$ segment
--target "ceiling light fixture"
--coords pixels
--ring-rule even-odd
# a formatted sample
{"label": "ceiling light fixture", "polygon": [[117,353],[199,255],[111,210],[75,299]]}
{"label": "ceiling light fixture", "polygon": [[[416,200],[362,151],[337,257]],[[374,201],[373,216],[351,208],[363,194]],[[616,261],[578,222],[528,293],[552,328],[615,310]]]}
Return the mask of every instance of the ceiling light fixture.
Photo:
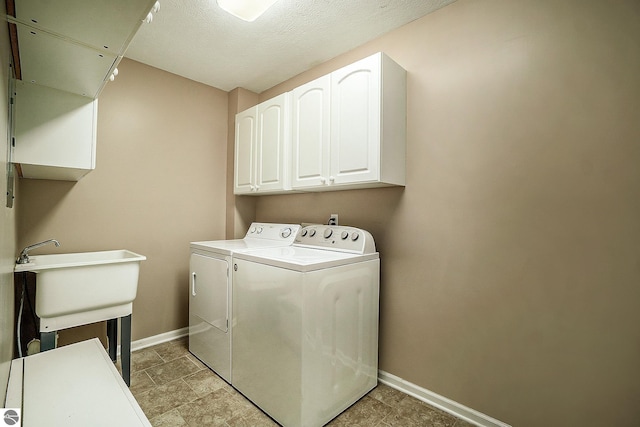
{"label": "ceiling light fixture", "polygon": [[270,7],[278,0],[216,0],[219,7],[231,14],[245,21],[252,22],[265,12]]}

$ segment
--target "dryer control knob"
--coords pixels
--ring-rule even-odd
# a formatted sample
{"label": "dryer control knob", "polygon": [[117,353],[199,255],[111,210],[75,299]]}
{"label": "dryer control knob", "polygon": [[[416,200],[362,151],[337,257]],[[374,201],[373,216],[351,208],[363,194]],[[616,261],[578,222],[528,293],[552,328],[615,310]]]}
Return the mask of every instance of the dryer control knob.
{"label": "dryer control knob", "polygon": [[351,239],[353,241],[357,241],[359,237],[359,236],[358,232],[354,232],[353,234],[352,232]]}
{"label": "dryer control knob", "polygon": [[326,228],[324,232],[324,237],[326,238],[330,238],[332,236],[333,232],[334,231],[330,228]]}
{"label": "dryer control knob", "polygon": [[306,229],[302,229],[301,234],[302,237],[306,236],[308,232],[308,230]]}
{"label": "dryer control knob", "polygon": [[341,234],[341,238],[344,240],[346,240],[349,236],[349,235],[348,231],[343,231]]}
{"label": "dryer control knob", "polygon": [[311,229],[309,232],[309,237],[311,237],[315,236],[316,232],[316,230],[315,229]]}
{"label": "dryer control knob", "polygon": [[281,231],[281,237],[283,238],[287,238],[291,235],[292,231],[291,228],[287,227]]}
{"label": "dryer control knob", "polygon": [[250,232],[251,233],[255,233],[256,229],[256,227],[251,227]]}
{"label": "dryer control knob", "polygon": [[262,233],[263,229],[262,227],[258,227],[257,232],[258,234]]}

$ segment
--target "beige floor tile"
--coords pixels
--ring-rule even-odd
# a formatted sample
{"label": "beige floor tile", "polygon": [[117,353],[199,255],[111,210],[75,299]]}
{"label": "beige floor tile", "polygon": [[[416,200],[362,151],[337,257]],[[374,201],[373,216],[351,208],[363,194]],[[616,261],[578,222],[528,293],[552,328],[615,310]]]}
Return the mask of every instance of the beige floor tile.
{"label": "beige floor tile", "polygon": [[146,349],[139,350],[132,353],[131,358],[131,372],[138,372],[146,369],[150,367],[158,365],[164,363],[164,361],[155,351],[150,348],[144,348]]}
{"label": "beige floor tile", "polygon": [[279,425],[258,408],[252,405],[246,411],[226,421],[227,425],[230,427],[278,427]]}
{"label": "beige floor tile", "polygon": [[174,360],[185,355],[190,354],[188,350],[188,341],[185,337],[184,339],[182,339],[171,341],[152,347],[153,350],[166,362]]}
{"label": "beige floor tile", "polygon": [[191,353],[187,353],[187,357],[195,364],[201,369],[209,369],[207,366]]}
{"label": "beige floor tile", "polygon": [[401,400],[397,406],[393,407],[392,411],[384,418],[384,422],[388,425],[394,427],[422,427],[426,426],[433,427],[453,427],[457,419],[451,415],[432,407],[427,404],[412,397],[408,396]]}
{"label": "beige floor tile", "polygon": [[203,369],[191,375],[184,377],[185,382],[194,390],[199,397],[201,397],[219,389],[229,387],[228,384],[212,371],[208,369]]}
{"label": "beige floor tile", "polygon": [[384,384],[380,383],[367,395],[370,397],[380,401],[385,404],[391,406],[396,406],[408,395]]}
{"label": "beige floor tile", "polygon": [[[275,427],[279,425],[233,388],[188,351],[188,338],[183,338],[132,353],[132,378],[131,390],[154,427],[205,427],[210,426],[233,427]],[[327,425],[331,427],[474,427],[470,423],[456,418],[408,395],[383,384],[379,384],[369,394],[353,405]]]}
{"label": "beige floor tile", "polygon": [[135,397],[146,416],[150,419],[158,416],[189,402],[195,401],[198,397],[182,378],[164,385],[158,386]]}
{"label": "beige floor tile", "polygon": [[183,405],[178,408],[179,413],[189,426],[199,427],[214,426],[227,426],[226,421],[239,416],[248,410],[248,406],[232,396],[226,390],[220,389],[187,404]]}
{"label": "beige floor tile", "polygon": [[377,400],[367,396],[365,396],[349,408],[328,424],[331,427],[371,427],[379,425],[386,415],[392,411],[392,408]]}
{"label": "beige floor tile", "polygon": [[186,422],[181,416],[177,409],[172,410],[149,420],[153,427],[180,427],[187,426]]}
{"label": "beige floor tile", "polygon": [[131,374],[131,382],[130,389],[131,393],[135,396],[143,393],[157,386],[150,378],[144,370],[140,372],[135,372]]}
{"label": "beige floor tile", "polygon": [[155,383],[159,385],[165,384],[174,380],[180,378],[190,375],[200,370],[200,368],[185,356],[147,369],[146,372]]}

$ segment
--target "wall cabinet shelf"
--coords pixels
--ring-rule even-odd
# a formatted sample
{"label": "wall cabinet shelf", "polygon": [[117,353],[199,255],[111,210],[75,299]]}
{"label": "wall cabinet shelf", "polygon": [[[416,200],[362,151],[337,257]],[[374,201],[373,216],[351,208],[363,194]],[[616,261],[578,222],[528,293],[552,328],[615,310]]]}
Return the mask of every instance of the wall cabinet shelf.
{"label": "wall cabinet shelf", "polygon": [[[406,71],[382,52],[371,56],[296,88],[290,92],[292,100],[290,109],[285,112],[291,116],[291,160],[287,165],[291,172],[291,191],[326,191],[399,185],[405,185],[406,131]],[[258,191],[239,193],[236,180],[236,194],[262,194]],[[240,121],[249,113],[243,112],[237,116]],[[285,186],[272,192],[290,191]],[[255,152],[259,162],[261,154]]]}
{"label": "wall cabinet shelf", "polygon": [[144,19],[154,4],[156,0],[111,0],[107,2],[89,2],[81,0],[59,0],[54,2],[43,0],[13,0],[8,8],[8,20],[10,25],[15,25],[16,31],[12,32],[14,59],[18,58],[17,68],[20,72],[19,79],[93,98],[97,98]]}

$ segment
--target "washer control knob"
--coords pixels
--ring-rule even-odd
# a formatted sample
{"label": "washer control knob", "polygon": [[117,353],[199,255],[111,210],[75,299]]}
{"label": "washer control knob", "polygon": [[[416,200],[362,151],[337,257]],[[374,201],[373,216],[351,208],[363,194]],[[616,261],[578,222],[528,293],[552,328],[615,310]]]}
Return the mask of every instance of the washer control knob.
{"label": "washer control knob", "polygon": [[302,237],[305,237],[307,235],[308,231],[307,229],[302,229],[301,234]]}
{"label": "washer control knob", "polygon": [[357,241],[359,237],[359,236],[358,232],[353,232],[351,236],[351,240],[353,241]]}
{"label": "washer control knob", "polygon": [[256,229],[256,228],[254,225],[252,228],[251,226],[250,233],[255,233]]}
{"label": "washer control knob", "polygon": [[334,231],[330,228],[326,228],[324,232],[324,238],[330,238],[332,236],[333,232]]}
{"label": "washer control knob", "polygon": [[342,231],[341,236],[342,240],[346,240],[349,236],[349,235],[348,231]]}
{"label": "washer control knob", "polygon": [[309,237],[311,237],[315,236],[316,232],[316,229],[311,229],[309,232]]}
{"label": "washer control knob", "polygon": [[263,229],[262,227],[258,227],[257,229],[257,233],[259,234],[262,233]]}
{"label": "washer control knob", "polygon": [[287,238],[291,235],[292,231],[290,227],[287,227],[281,231],[281,237],[283,238]]}

